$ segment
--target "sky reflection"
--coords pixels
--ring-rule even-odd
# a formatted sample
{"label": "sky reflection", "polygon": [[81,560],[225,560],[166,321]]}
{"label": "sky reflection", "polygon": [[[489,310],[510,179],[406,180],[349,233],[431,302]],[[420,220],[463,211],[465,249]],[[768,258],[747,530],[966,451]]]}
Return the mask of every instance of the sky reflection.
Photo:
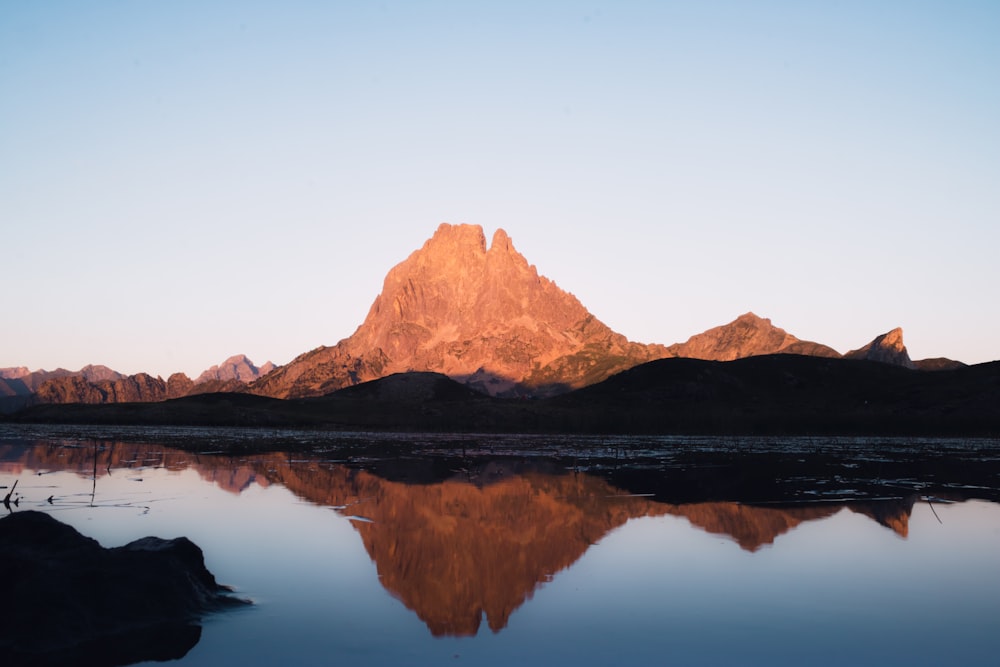
{"label": "sky reflection", "polygon": [[257,604],[251,609],[206,618],[201,640],[181,662],[186,665],[232,664],[437,664],[458,659],[475,664],[797,664],[987,664],[998,652],[1000,607],[1000,505],[983,501],[929,504],[917,498],[876,503],[748,506],[730,502],[675,504],[626,493],[598,476],[579,472],[522,470],[501,461],[471,483],[468,470],[438,482],[411,484],[308,455],[266,454],[238,457],[193,454],[156,445],[99,444],[96,485],[92,448],[43,443],[0,443],[0,485],[19,480],[20,509],[42,509],[111,547],[146,535],[187,536],[203,548],[209,570]]}

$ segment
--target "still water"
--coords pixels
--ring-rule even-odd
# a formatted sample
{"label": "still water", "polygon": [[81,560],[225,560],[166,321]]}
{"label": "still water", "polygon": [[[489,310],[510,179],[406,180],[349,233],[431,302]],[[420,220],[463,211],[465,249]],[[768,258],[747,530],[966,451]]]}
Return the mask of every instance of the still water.
{"label": "still water", "polygon": [[[420,435],[425,451],[385,461],[338,445],[254,448],[252,441],[218,447],[200,432],[195,446],[175,447],[182,436],[124,440],[94,436],[40,435],[0,431],[0,487],[18,482],[15,511],[42,510],[111,547],[148,535],[187,536],[203,549],[208,569],[254,606],[205,617],[199,642],[178,662],[184,665],[514,665],[995,665],[1000,657],[1000,506],[995,501],[1000,477],[987,470],[996,487],[879,478],[884,492],[856,497],[842,478],[836,494],[816,494],[830,479],[799,480],[790,502],[787,485],[779,498],[671,497],[670,491],[632,474],[649,460],[620,461],[630,441],[614,442],[614,461],[581,458],[576,442],[545,441],[560,455],[531,457],[484,437],[464,440],[462,456],[433,456],[454,446]],[[675,451],[692,443],[645,440],[634,445]],[[847,472],[859,465],[845,458],[836,464]],[[797,443],[796,457],[815,443]]]}

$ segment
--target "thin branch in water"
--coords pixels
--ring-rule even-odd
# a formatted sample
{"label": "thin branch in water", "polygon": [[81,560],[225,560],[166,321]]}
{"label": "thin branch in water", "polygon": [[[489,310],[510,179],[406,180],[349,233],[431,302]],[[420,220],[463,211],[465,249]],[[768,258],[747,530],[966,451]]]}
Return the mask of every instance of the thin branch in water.
{"label": "thin branch in water", "polygon": [[[19,480],[15,480],[14,484],[12,486],[9,491],[4,498],[3,503],[5,508],[9,511],[11,510],[11,498],[13,494]],[[14,504],[17,506],[18,502],[15,498]]]}
{"label": "thin branch in water", "polygon": [[928,505],[929,505],[931,509],[933,514],[940,524],[944,524],[943,523],[940,518],[937,514],[935,509],[934,508],[933,504],[929,498],[927,498]]}

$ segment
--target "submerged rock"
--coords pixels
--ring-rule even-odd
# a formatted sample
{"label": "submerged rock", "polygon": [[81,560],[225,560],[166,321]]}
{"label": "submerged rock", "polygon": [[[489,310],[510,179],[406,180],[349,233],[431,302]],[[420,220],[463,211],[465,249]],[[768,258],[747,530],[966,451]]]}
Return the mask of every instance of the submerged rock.
{"label": "submerged rock", "polygon": [[110,550],[43,512],[17,512],[0,520],[0,560],[6,574],[5,616],[0,621],[0,654],[15,657],[17,664],[61,664],[124,665],[139,661],[176,659],[186,654],[200,639],[199,617],[208,612],[249,603],[232,596],[205,567],[201,549],[187,538],[163,539],[149,536]]}

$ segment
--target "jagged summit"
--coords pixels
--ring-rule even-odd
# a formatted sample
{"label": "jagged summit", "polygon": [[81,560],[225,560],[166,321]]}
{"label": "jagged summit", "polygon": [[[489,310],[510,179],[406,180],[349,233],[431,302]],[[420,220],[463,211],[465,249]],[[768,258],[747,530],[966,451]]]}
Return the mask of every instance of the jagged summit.
{"label": "jagged summit", "polygon": [[229,357],[221,365],[214,365],[200,374],[194,381],[195,385],[215,380],[220,381],[230,381],[234,380],[239,382],[248,383],[253,381],[273,370],[274,366],[270,361],[258,368],[246,355],[240,354]]}
{"label": "jagged summit", "polygon": [[613,373],[668,354],[664,346],[634,344],[596,319],[577,299],[543,276],[516,250],[505,230],[497,229],[488,248],[483,230],[479,225],[454,225],[443,223],[423,246],[390,270],[364,322],[353,335],[330,348],[322,347],[303,355],[254,384],[253,391],[276,397],[320,395],[356,383],[406,371],[430,371],[444,374],[491,394],[547,394],[599,381]]}
{"label": "jagged summit", "polygon": [[912,369],[918,367],[909,357],[908,352],[903,342],[903,330],[898,327],[877,337],[865,346],[861,348],[847,352],[844,356],[850,359],[861,359],[897,365]]}

